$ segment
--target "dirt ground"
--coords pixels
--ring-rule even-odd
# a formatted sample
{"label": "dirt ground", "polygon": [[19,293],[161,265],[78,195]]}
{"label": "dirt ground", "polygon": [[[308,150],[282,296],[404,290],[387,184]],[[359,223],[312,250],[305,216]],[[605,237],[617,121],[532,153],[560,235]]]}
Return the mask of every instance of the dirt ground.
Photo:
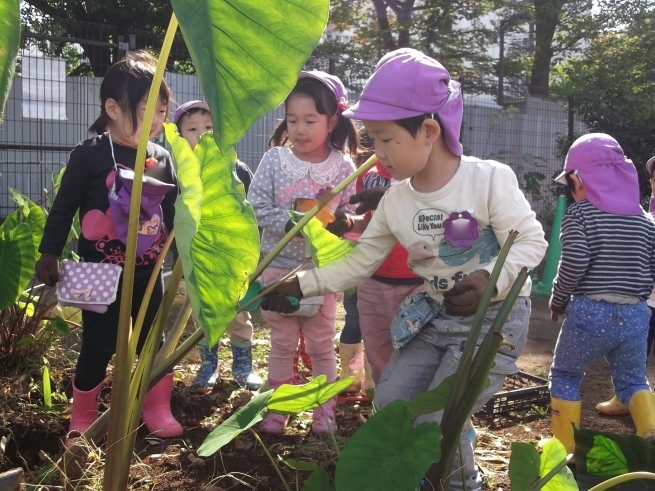
{"label": "dirt ground", "polygon": [[[228,339],[222,339],[220,347],[220,379],[211,395],[202,395],[192,388],[192,381],[199,366],[199,357],[195,349],[176,369],[176,382],[172,402],[173,412],[186,429],[183,438],[164,440],[149,437],[143,427],[139,431],[136,450],[137,460],[132,469],[130,489],[167,491],[178,490],[277,490],[285,489],[252,433],[244,433],[211,458],[198,458],[195,452],[210,431],[231,415],[233,411],[249,399],[250,393],[241,390],[230,377],[231,356]],[[53,409],[47,411],[39,404],[38,373],[5,373],[0,379],[0,439],[0,472],[19,465],[27,470],[29,489],[48,490],[60,489],[61,481],[53,463],[61,452],[61,439],[66,433],[68,404],[63,396]],[[550,422],[546,408],[533,407],[491,417],[479,413],[474,419],[478,432],[477,461],[485,477],[485,490],[510,490],[507,474],[511,441],[536,442],[551,435]],[[316,463],[333,472],[334,452],[329,438],[316,438],[310,433],[311,415],[307,413],[292,418],[286,434],[282,437],[261,435],[271,455]],[[523,372],[542,378],[547,377],[560,324],[550,321],[546,297],[533,297],[533,308],[528,342],[518,364]],[[589,366],[582,386],[583,402],[582,427],[611,432],[635,432],[629,416],[611,418],[597,415],[594,404],[613,396],[607,363],[600,359]],[[340,429],[336,440],[342,445],[370,415],[370,404],[347,403],[339,406],[337,417]],[[265,376],[268,350],[267,327],[255,316],[255,366],[260,375]],[[72,364],[62,368],[51,367],[51,376],[55,384],[54,390],[71,397]],[[100,474],[100,459],[89,460],[87,480],[76,489],[101,489],[97,483]],[[308,473],[294,471],[282,465],[282,473],[292,489],[305,480]],[[101,409],[107,405],[111,389],[104,388]],[[648,375],[652,381],[655,374],[655,366],[651,364]],[[340,328],[344,314],[340,311]]]}

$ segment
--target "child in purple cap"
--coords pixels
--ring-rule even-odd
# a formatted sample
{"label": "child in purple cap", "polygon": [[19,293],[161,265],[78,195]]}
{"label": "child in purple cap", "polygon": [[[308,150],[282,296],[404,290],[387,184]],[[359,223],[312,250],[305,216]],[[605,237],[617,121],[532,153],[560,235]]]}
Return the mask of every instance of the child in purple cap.
{"label": "child in purple cap", "polygon": [[[320,71],[300,72],[298,81],[284,102],[285,118],[276,128],[270,141],[273,146],[263,157],[255,173],[248,195],[262,231],[261,246],[262,257],[267,255],[286,234],[285,228],[289,218],[288,212],[298,198],[317,199],[334,187],[356,169],[352,160],[345,152],[347,147],[351,155],[356,155],[358,139],[354,124],[341,113],[347,108],[345,87],[338,78]],[[334,381],[337,375],[334,345],[336,310],[336,295],[332,294],[315,294],[301,301],[300,310],[294,315],[285,315],[274,312],[262,312],[262,316],[271,328],[271,348],[269,358],[269,385],[273,387],[293,383],[293,363],[300,335],[304,334],[306,350],[310,357],[314,376],[325,373],[328,381]],[[304,238],[296,237],[279,253],[262,275],[263,284],[271,284],[306,261]],[[335,430],[335,399],[314,410],[312,429],[314,433],[324,434]],[[270,412],[259,427],[261,432],[279,434],[284,432],[289,417]],[[355,192],[354,182],[325,206],[331,213],[345,207],[350,209],[349,196]]]}
{"label": "child in purple cap", "polygon": [[[232,366],[232,373],[236,382],[250,390],[258,390],[261,386],[263,381],[252,368],[252,343],[253,327],[249,312],[244,311],[237,314],[234,320],[227,328],[233,357]],[[176,125],[181,136],[188,141],[190,146],[193,150],[204,133],[213,131],[213,123],[207,102],[193,100],[180,105],[176,110],[172,121]],[[211,391],[218,378],[218,344],[210,348],[204,338],[198,345],[201,357],[201,364],[193,383],[201,392],[206,393]],[[244,185],[246,193],[252,179],[252,173],[246,164],[237,159],[236,166],[236,172],[238,177]]]}
{"label": "child in purple cap", "polygon": [[[424,280],[425,292],[411,295],[404,300],[391,326],[394,351],[377,384],[374,401],[380,407],[398,399],[409,400],[416,394],[437,387],[456,370],[461,354],[461,344],[468,333],[500,248],[512,230],[520,232],[502,269],[492,301],[483,324],[483,332],[487,332],[514,280],[523,266],[533,268],[542,260],[547,246],[542,228],[518,186],[515,174],[508,166],[463,155],[463,149],[459,139],[463,108],[460,86],[440,63],[413,49],[406,48],[384,56],[367,82],[360,99],[345,115],[362,120],[375,145],[376,156],[393,178],[402,182],[390,188],[381,200],[358,245],[345,257],[322,268],[300,273],[287,281],[268,298],[262,307],[283,312],[294,310],[283,295],[310,296],[345,290],[361,283],[372,275],[398,241],[408,252],[410,269]],[[506,375],[519,372],[515,362],[526,342],[530,310],[530,283],[528,279],[502,330],[507,342],[499,351],[486,387],[476,401],[472,413],[481,408],[502,386]],[[462,454],[455,457],[455,463],[464,462],[464,467],[453,474],[451,489],[468,489],[481,489],[481,478],[475,465],[471,438],[463,427],[460,439]],[[426,421],[441,422],[442,411],[417,418],[416,425]]]}
{"label": "child in purple cap", "polygon": [[579,426],[581,419],[580,385],[586,364],[604,356],[609,364],[616,396],[619,402],[629,408],[639,436],[655,444],[655,395],[651,392],[646,375],[646,345],[650,312],[645,300],[649,297],[655,275],[655,224],[639,205],[639,189],[636,169],[615,139],[603,133],[591,133],[576,140],[568,151],[563,172],[555,180],[570,187],[575,202],[567,210],[563,218],[561,230],[562,253],[550,301],[551,317],[555,322],[560,315],[566,314],[558,339],[549,377],[551,397],[553,434],[566,446],[568,452],[574,452],[575,444],[572,424]]}
{"label": "child in purple cap", "polygon": [[[117,232],[118,224],[112,216],[108,194],[112,187],[118,166],[134,169],[136,165],[145,166],[144,175],[172,185],[161,201],[163,227],[151,239],[150,245],[143,254],[137,254],[133,288],[132,317],[136,317],[156,263],[173,223],[177,193],[177,180],[170,154],[159,145],[148,142],[145,162],[135,162],[140,133],[146,130],[151,138],[159,133],[169,112],[170,90],[166,82],[162,82],[152,124],[148,129],[141,126],[149,89],[155,72],[156,59],[145,52],[136,52],[125,57],[110,67],[102,82],[100,90],[100,115],[88,130],[98,135],[78,144],[71,153],[56,197],[47,219],[39,249],[41,256],[34,267],[39,280],[52,287],[59,282],[59,258],[68,239],[74,217],[78,212],[82,231],[78,243],[78,254],[87,262],[124,264],[126,248]],[[97,419],[98,399],[106,374],[106,368],[116,349],[121,287],[118,296],[104,314],[82,310],[83,327],[82,341],[73,384],[73,403],[67,447]],[[171,413],[170,402],[174,373],[169,373],[147,392],[143,406],[142,418],[149,431],[160,437],[180,436],[184,430]],[[164,285],[161,273],[152,293],[137,346],[137,354],[141,351],[163,297]]]}

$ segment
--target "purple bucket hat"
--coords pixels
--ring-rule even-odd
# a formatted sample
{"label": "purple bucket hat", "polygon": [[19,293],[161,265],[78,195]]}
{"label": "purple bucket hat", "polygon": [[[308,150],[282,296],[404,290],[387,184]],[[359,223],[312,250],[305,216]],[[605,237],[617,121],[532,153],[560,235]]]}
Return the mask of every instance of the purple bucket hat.
{"label": "purple bucket hat", "polygon": [[612,137],[603,133],[591,133],[578,138],[572,145],[567,154],[563,172],[558,175],[555,181],[561,184],[566,184],[566,175],[572,171],[576,171],[583,185],[587,200],[595,207],[608,213],[619,215],[640,215],[643,211],[640,205],[639,185],[637,172],[631,160],[625,157],[623,150],[617,141]]}
{"label": "purple bucket hat", "polygon": [[463,103],[460,84],[450,79],[449,73],[440,63],[418,51],[410,48],[403,48],[387,54],[379,61],[373,74],[368,80],[358,102],[345,112],[344,116],[355,119],[377,121],[389,121],[408,118],[428,114],[436,114],[442,126],[445,142],[452,153],[459,156],[463,154],[463,148],[459,140],[463,115]]}
{"label": "purple bucket hat", "polygon": [[190,110],[196,108],[201,108],[209,112],[210,112],[209,106],[206,102],[198,100],[193,100],[182,104],[177,107],[173,119],[173,123],[177,124],[180,118],[186,113]]}
{"label": "purple bucket hat", "polygon": [[344,110],[348,107],[347,92],[345,87],[340,79],[335,76],[319,70],[314,70],[310,71],[301,71],[298,76],[298,79],[307,78],[312,78],[319,81],[329,88],[337,100],[337,105],[340,110]]}
{"label": "purple bucket hat", "polygon": [[649,179],[653,174],[653,168],[655,165],[655,155],[648,160],[646,164],[646,168],[648,173]]}

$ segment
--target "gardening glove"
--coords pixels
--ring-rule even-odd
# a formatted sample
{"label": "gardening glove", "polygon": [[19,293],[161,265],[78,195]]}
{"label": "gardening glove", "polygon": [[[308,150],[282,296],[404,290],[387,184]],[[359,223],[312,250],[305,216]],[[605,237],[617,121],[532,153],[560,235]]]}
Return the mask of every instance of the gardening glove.
{"label": "gardening glove", "polygon": [[385,193],[389,189],[389,185],[385,187],[380,187],[368,188],[350,196],[349,203],[351,204],[362,203],[356,208],[355,212],[358,216],[369,211],[377,209],[379,203]]}
{"label": "gardening glove", "polygon": [[490,276],[489,272],[485,270],[477,270],[472,273],[455,284],[451,290],[444,292],[444,304],[447,314],[464,317],[475,315]]}
{"label": "gardening glove", "polygon": [[38,280],[42,282],[49,287],[54,287],[59,280],[59,263],[56,255],[43,253],[35,265],[35,270]]}
{"label": "gardening glove", "polygon": [[551,320],[556,322],[557,321],[558,321],[560,315],[564,315],[566,310],[566,307],[558,307],[553,305],[552,302],[552,297],[549,302],[549,308],[551,312]]}
{"label": "gardening glove", "polygon": [[299,306],[293,306],[286,297],[289,296],[297,298],[299,300],[303,298],[303,295],[299,284],[298,277],[295,275],[279,283],[275,290],[267,295],[263,300],[260,307],[264,310],[274,311],[279,313],[288,314],[292,313],[299,309]]}
{"label": "gardening glove", "polygon": [[338,211],[334,213],[335,217],[335,220],[327,224],[325,228],[334,235],[341,237],[352,230],[354,225],[354,222],[351,217],[342,211]]}

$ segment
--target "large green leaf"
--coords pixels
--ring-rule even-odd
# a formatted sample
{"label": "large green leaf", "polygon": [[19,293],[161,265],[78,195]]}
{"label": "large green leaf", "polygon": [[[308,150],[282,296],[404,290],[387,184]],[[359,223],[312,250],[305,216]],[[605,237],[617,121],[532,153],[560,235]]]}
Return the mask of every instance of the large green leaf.
{"label": "large green leaf", "polygon": [[[546,441],[542,450],[540,466],[540,477],[546,476],[561,463],[566,460],[567,452],[563,444],[555,438]],[[578,491],[578,486],[571,471],[567,466],[563,466],[545,485],[542,489],[545,491]]]}
{"label": "large green leaf", "polygon": [[[314,217],[302,228],[301,232],[305,239],[306,249],[306,253],[312,260],[316,267],[322,267],[341,258],[356,246],[356,242],[352,240],[340,238],[325,229],[321,221]],[[290,210],[289,215],[295,225],[303,217],[302,213]]]}
{"label": "large green leaf", "polygon": [[20,42],[20,27],[21,29],[20,17],[19,0],[0,0],[0,122],[2,122],[5,104],[8,96],[15,69],[16,58]]}
{"label": "large green leaf", "polygon": [[[35,255],[35,250],[30,226],[26,222],[16,224],[10,231],[5,228],[0,236],[0,292],[0,310],[4,310],[15,303],[28,285],[34,273]],[[17,210],[16,214],[21,212]]]}
{"label": "large green leaf", "polygon": [[331,383],[327,383],[326,375],[319,375],[308,383],[303,385],[295,385],[283,384],[278,387],[268,401],[267,406],[270,410],[283,414],[295,414],[315,408],[325,403],[346,389],[353,382],[351,377],[341,380],[337,380]]}
{"label": "large green leaf", "polygon": [[21,220],[25,222],[29,225],[32,232],[32,236],[35,254],[35,260],[37,260],[40,255],[37,251],[41,241],[46,220],[46,215],[42,208],[30,200],[18,191],[12,188],[9,188],[13,201],[17,203],[21,212]]}
{"label": "large green leaf", "polygon": [[414,417],[417,417],[444,409],[455,378],[454,374],[445,378],[439,386],[429,391],[420,393],[416,395],[409,401]]}
{"label": "large green leaf", "polygon": [[540,457],[539,453],[535,447],[529,443],[517,442],[511,442],[511,454],[509,466],[509,474],[512,490],[517,491],[528,491],[531,485],[540,478]]}
{"label": "large green leaf", "polygon": [[214,124],[214,136],[220,148],[225,151],[234,145],[254,122],[281,103],[296,83],[298,73],[319,41],[328,19],[329,0],[266,0],[172,0],[171,2],[200,81],[203,92],[210,106]]}
{"label": "large green leaf", "polygon": [[186,286],[195,319],[203,330],[209,346],[215,345],[236,314],[238,303],[247,290],[249,278],[256,266],[259,258],[259,233],[253,209],[246,199],[244,187],[235,172],[236,154],[232,149],[224,153],[219,150],[211,134],[205,134],[192,151],[186,139],[180,138],[175,125],[165,124],[165,133],[172,150],[178,173],[181,194],[176,203],[175,226],[176,242],[183,268]]}
{"label": "large green leaf", "polygon": [[[574,428],[576,447],[575,457],[576,463],[576,477],[581,490],[588,489],[606,480],[610,474],[610,471],[613,467],[615,472],[621,472],[627,468],[627,472],[652,472],[655,467],[655,446],[644,439],[633,434],[615,434]],[[651,481],[643,480],[636,480],[611,488],[617,490],[644,491],[653,489]],[[611,444],[606,440],[610,440],[614,444]]]}
{"label": "large green leaf", "polygon": [[269,390],[256,396],[245,405],[241,407],[231,416],[209,434],[198,449],[198,455],[205,457],[211,456],[239,435],[239,434],[253,426],[264,418],[268,412],[266,408],[266,403],[273,391]]}
{"label": "large green leaf", "polygon": [[333,491],[336,489],[334,483],[330,481],[329,476],[325,470],[319,468],[319,469],[314,470],[305,483],[301,491]]}
{"label": "large green leaf", "polygon": [[373,489],[377,490],[414,491],[417,487],[431,464],[441,458],[441,429],[436,423],[428,422],[412,427],[413,417],[412,410],[406,401],[398,400],[391,403],[375,414],[351,437],[341,453],[337,464],[335,478],[335,489]]}

